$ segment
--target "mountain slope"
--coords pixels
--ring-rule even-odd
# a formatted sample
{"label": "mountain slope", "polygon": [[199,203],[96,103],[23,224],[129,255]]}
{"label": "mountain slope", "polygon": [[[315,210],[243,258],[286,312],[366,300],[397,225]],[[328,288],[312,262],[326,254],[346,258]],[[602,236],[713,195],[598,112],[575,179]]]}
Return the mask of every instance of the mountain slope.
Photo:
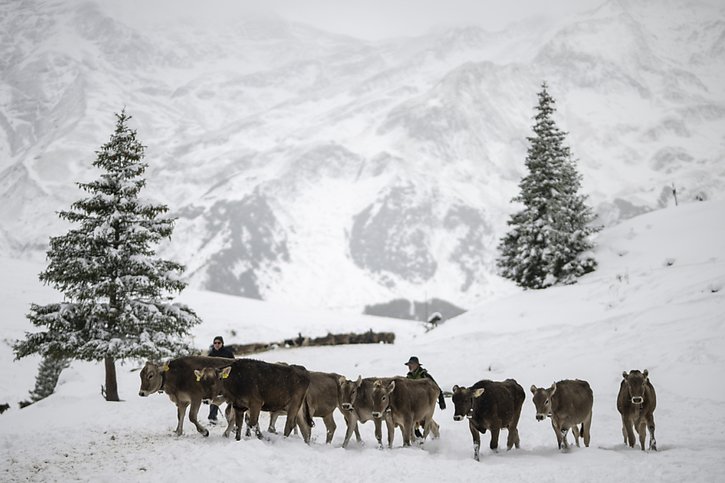
{"label": "mountain slope", "polygon": [[558,117],[584,177],[584,187],[605,225],[672,203],[673,182],[681,200],[721,198],[725,184],[723,130],[725,119],[725,14],[721,6],[704,2],[611,1],[590,12],[548,24],[521,23],[496,33],[472,27],[435,31],[423,37],[371,43],[327,33],[270,16],[247,18],[242,25],[221,25],[212,29],[173,23],[153,30],[115,20],[106,2],[25,1],[6,5],[0,23],[4,41],[0,45],[0,247],[6,254],[39,259],[49,236],[64,229],[53,213],[81,196],[73,182],[90,180],[93,153],[111,133],[112,113],[126,106],[147,148],[149,194],[170,206],[179,219],[173,240],[162,251],[187,265],[192,286],[264,299],[357,309],[397,298],[418,299],[437,297],[468,308],[508,287],[494,275],[495,245],[504,232],[523,165],[537,88],[546,78],[559,107]]}

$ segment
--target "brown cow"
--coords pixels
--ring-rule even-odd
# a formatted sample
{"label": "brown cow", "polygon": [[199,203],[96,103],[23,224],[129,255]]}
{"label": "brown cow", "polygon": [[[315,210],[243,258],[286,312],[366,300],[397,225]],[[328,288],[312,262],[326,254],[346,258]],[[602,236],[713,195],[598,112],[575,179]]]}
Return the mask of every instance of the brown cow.
{"label": "brown cow", "polygon": [[624,371],[617,399],[617,408],[622,418],[622,430],[625,444],[634,447],[635,443],[634,426],[639,436],[641,450],[645,449],[646,430],[649,429],[650,435],[650,441],[649,448],[656,451],[655,424],[653,413],[656,407],[656,395],[655,390],[648,377],[648,369],[643,371],[633,370],[628,373]]}
{"label": "brown cow", "polygon": [[[379,419],[384,416],[391,421],[393,425],[401,427],[404,446],[410,446],[414,434],[415,423],[421,423],[424,429],[423,440],[432,431],[435,438],[439,437],[438,425],[432,419],[440,389],[437,384],[431,379],[426,378],[413,380],[407,378],[397,377],[386,383],[379,379],[373,383],[372,394],[373,409],[372,416]],[[388,446],[392,447],[395,432],[389,431],[388,436]]]}
{"label": "brown cow", "polygon": [[204,396],[209,397],[221,392],[226,400],[234,406],[237,440],[241,440],[241,432],[245,412],[249,411],[249,424],[257,437],[263,438],[258,425],[260,411],[276,412],[283,410],[288,414],[284,432],[284,437],[288,437],[295,425],[299,423],[304,441],[309,444],[311,420],[308,409],[302,413],[306,416],[300,419],[297,416],[304,403],[310,380],[309,372],[301,366],[291,366],[276,364],[250,359],[237,359],[222,369],[204,368],[195,375]]}
{"label": "brown cow", "polygon": [[[533,384],[530,389],[533,395],[533,402],[537,411],[536,417],[537,421],[543,421],[547,416],[551,417],[552,427],[555,433],[559,449],[568,449],[567,434],[571,427],[578,448],[580,433],[583,438],[585,446],[589,448],[592,416],[593,398],[593,393],[587,381],[578,380],[563,380],[555,383],[549,388],[538,388]],[[581,423],[581,430],[576,426]]]}
{"label": "brown cow", "polygon": [[[229,359],[201,356],[189,356],[175,359],[161,366],[148,362],[140,372],[141,383],[139,395],[145,397],[156,392],[165,392],[177,407],[177,415],[178,423],[175,431],[177,435],[183,434],[183,421],[188,406],[189,408],[189,419],[203,436],[208,436],[209,431],[200,424],[197,419],[198,411],[204,398],[198,385],[194,383],[194,371],[206,367],[222,367],[231,363]],[[207,398],[215,399],[218,393]]]}
{"label": "brown cow", "polygon": [[[326,428],[326,444],[331,444],[336,428],[337,427],[334,418],[334,410],[337,408],[341,411],[347,423],[350,416],[348,412],[343,410],[340,395],[341,392],[339,380],[344,377],[334,373],[329,373],[310,371],[310,385],[307,392],[306,401],[311,416],[322,418]],[[270,419],[269,432],[276,433],[275,425],[277,417],[286,414],[282,411],[271,414]],[[361,439],[356,425],[355,430],[358,441]],[[303,415],[299,414],[298,418]]]}
{"label": "brown cow", "polygon": [[[373,417],[372,413],[373,409],[372,394],[373,384],[378,380],[385,382],[391,381],[391,378],[380,378],[372,377],[363,379],[360,375],[356,381],[352,381],[342,377],[339,380],[341,404],[347,425],[347,429],[344,441],[342,447],[346,447],[354,431],[359,444],[361,441],[357,426],[358,420],[361,424],[373,419],[375,427],[375,435],[379,448],[383,448],[382,441],[382,422],[380,418]],[[388,439],[391,440],[391,433],[394,429],[391,422],[386,417],[386,423],[388,431]]]}
{"label": "brown cow", "polygon": [[507,447],[508,451],[514,446],[519,449],[520,441],[517,427],[525,395],[523,388],[513,379],[508,379],[502,382],[496,382],[488,380],[481,380],[469,388],[454,386],[452,399],[455,407],[453,420],[460,421],[468,417],[470,431],[473,439],[474,447],[474,459],[479,462],[480,434],[487,430],[491,432],[490,448],[495,451],[498,447],[498,441],[500,430],[505,427],[508,431]]}

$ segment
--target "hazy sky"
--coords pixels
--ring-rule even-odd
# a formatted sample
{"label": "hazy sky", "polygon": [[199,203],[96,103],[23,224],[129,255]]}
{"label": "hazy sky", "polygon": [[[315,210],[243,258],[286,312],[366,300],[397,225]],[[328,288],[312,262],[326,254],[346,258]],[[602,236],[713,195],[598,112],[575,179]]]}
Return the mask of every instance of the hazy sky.
{"label": "hazy sky", "polygon": [[423,33],[437,26],[464,25],[479,25],[489,30],[499,30],[511,22],[534,16],[544,15],[558,17],[595,8],[607,0],[368,0],[209,0],[202,2],[198,0],[99,0],[110,11],[126,20],[151,21],[151,15],[157,21],[174,21],[178,19],[194,22],[234,21],[250,9],[272,11],[290,20],[309,24],[325,30],[372,40],[388,37],[409,36]]}

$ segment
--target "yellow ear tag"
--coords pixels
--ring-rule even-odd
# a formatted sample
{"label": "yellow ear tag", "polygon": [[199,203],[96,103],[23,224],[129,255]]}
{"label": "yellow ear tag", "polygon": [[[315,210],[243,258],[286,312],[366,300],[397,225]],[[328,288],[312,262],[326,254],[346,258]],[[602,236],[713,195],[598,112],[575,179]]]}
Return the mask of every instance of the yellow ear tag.
{"label": "yellow ear tag", "polygon": [[229,377],[229,372],[222,372],[220,377],[223,379],[225,379]]}
{"label": "yellow ear tag", "polygon": [[196,381],[199,382],[200,382],[201,378],[201,376],[199,375],[196,376]]}
{"label": "yellow ear tag", "polygon": [[164,372],[168,372],[170,369],[169,365],[166,363],[162,366],[161,371]]}

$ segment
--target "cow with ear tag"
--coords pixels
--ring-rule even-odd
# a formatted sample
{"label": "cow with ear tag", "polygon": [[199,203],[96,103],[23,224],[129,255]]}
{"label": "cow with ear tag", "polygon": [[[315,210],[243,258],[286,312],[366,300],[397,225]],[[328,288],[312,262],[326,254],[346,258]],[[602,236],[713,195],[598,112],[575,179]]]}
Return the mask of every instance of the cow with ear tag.
{"label": "cow with ear tag", "polygon": [[[162,365],[158,365],[148,361],[140,373],[141,383],[139,395],[145,397],[157,392],[164,392],[177,407],[177,419],[178,423],[175,431],[177,435],[183,434],[183,422],[188,407],[189,410],[189,419],[195,426],[198,432],[207,437],[210,432],[198,422],[197,415],[203,399],[202,392],[195,381],[196,377],[193,371],[208,367],[219,367],[225,364],[229,364],[228,360],[203,356],[187,356],[172,360]],[[205,399],[217,399],[218,393]],[[219,399],[216,403],[222,403]]]}
{"label": "cow with ear tag", "polygon": [[[567,434],[570,428],[574,436],[576,445],[579,446],[579,437],[582,436],[585,446],[589,447],[593,400],[593,393],[588,382],[576,379],[558,381],[548,388],[538,388],[533,384],[530,389],[533,395],[533,402],[536,408],[536,421],[542,421],[550,417],[557,441],[559,449],[568,450]],[[577,426],[581,423],[581,429]]]}
{"label": "cow with ear tag", "polygon": [[638,432],[641,449],[644,450],[647,428],[650,433],[650,440],[649,449],[656,450],[654,411],[656,407],[656,395],[655,390],[649,379],[649,374],[646,368],[642,373],[638,370],[624,371],[617,399],[617,408],[621,415],[622,421],[622,431],[625,443],[634,448],[635,442],[634,430]]}
{"label": "cow with ear tag", "polygon": [[508,379],[502,382],[498,382],[487,380],[481,380],[469,388],[453,386],[454,420],[460,421],[467,417],[474,445],[474,460],[479,461],[480,433],[491,432],[490,449],[497,451],[500,431],[503,427],[508,430],[507,451],[514,447],[519,448],[520,441],[517,427],[525,395],[523,388],[513,379]]}

